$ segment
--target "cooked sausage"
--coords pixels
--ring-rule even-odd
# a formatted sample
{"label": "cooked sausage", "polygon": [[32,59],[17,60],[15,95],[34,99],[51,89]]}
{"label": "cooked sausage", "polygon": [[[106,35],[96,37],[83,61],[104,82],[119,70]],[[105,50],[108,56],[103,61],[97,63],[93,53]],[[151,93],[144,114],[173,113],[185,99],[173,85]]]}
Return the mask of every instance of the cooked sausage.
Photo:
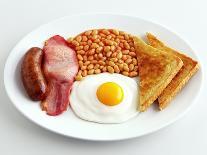
{"label": "cooked sausage", "polygon": [[46,90],[47,84],[43,74],[42,67],[43,52],[42,49],[41,49],[37,47],[32,47],[32,48],[28,50],[23,59],[23,61],[21,67],[21,74],[24,87],[25,88],[27,93],[31,99],[35,101],[42,100],[46,97]]}

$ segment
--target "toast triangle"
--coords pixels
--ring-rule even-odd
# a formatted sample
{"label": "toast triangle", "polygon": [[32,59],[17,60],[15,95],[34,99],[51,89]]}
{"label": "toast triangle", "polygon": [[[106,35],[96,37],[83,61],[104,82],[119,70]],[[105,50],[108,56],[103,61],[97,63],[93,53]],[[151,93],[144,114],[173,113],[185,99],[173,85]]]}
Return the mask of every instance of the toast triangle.
{"label": "toast triangle", "polygon": [[147,109],[158,97],[171,81],[173,78],[178,72],[182,66],[183,64],[182,60],[176,56],[167,53],[146,44],[144,41],[137,37],[134,37],[134,41],[138,62],[140,82],[139,88],[140,86],[139,107],[139,111],[146,111]]}
{"label": "toast triangle", "polygon": [[172,55],[174,55],[178,57],[183,61],[183,65],[179,72],[176,75],[169,84],[163,91],[159,97],[158,98],[159,106],[160,110],[164,109],[176,95],[185,85],[189,80],[196,72],[199,68],[198,62],[187,56],[171,48],[167,47],[164,43],[159,40],[153,35],[151,33],[147,33],[147,38],[150,45],[156,48]]}

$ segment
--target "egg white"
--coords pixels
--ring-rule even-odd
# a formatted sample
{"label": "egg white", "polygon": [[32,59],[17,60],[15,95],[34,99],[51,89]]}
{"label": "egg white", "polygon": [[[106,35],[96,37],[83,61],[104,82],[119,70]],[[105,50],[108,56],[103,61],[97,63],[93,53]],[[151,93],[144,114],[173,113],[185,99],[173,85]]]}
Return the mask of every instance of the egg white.
{"label": "egg white", "polygon": [[[138,97],[139,93],[138,86],[139,81],[138,78],[130,78],[119,74],[101,73],[102,74],[93,75],[89,75],[82,80],[83,81],[78,81],[74,82],[70,96],[70,104],[72,109],[77,116],[84,120],[100,123],[121,123],[126,121],[135,116],[139,113],[138,108]],[[124,97],[121,103],[117,105],[113,106],[109,106],[105,105],[99,101],[96,95],[96,92],[99,86],[106,82],[114,82],[118,84],[122,87],[124,93]]]}

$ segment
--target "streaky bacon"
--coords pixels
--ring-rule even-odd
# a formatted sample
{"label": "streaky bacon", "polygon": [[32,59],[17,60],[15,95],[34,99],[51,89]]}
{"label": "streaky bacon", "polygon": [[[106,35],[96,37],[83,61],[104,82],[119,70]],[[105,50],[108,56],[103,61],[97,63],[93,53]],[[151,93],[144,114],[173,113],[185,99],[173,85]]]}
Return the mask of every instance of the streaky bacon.
{"label": "streaky bacon", "polygon": [[43,49],[44,53],[43,68],[44,73],[48,83],[47,96],[45,100],[43,100],[41,105],[43,110],[45,110],[49,116],[50,115],[54,116],[60,114],[66,110],[69,104],[69,98],[70,92],[74,79],[74,78],[78,71],[78,64],[75,51],[69,47],[67,41],[62,37],[58,35],[56,35],[47,40]]}

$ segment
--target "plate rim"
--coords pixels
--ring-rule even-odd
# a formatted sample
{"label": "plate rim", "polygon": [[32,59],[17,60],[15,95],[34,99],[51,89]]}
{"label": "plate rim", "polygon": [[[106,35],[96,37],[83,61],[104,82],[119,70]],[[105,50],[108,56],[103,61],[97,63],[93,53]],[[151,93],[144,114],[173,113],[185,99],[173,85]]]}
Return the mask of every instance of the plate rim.
{"label": "plate rim", "polygon": [[[20,39],[11,50],[9,54],[6,59],[5,65],[4,66],[4,70],[3,75],[4,73],[4,79],[3,79],[6,92],[7,95],[9,99],[16,109],[26,118],[37,125],[51,132],[55,133],[59,135],[76,139],[91,141],[117,141],[124,140],[141,137],[152,133],[162,129],[166,127],[180,119],[191,109],[193,105],[197,102],[203,88],[203,85],[202,85],[204,77],[202,64],[199,57],[186,39],[183,39],[180,35],[169,28],[165,26],[151,20],[145,19],[138,16],[131,15],[127,14],[114,13],[96,12],[91,12],[89,13],[81,13],[64,16],[50,21],[35,28]],[[181,113],[168,122],[164,123],[158,127],[149,130],[143,134],[138,135],[126,136],[122,136],[118,138],[105,138],[107,139],[101,138],[92,138],[80,136],[74,135],[76,136],[66,134],[47,128],[41,124],[35,121],[29,117],[19,108],[17,106],[14,102],[15,102],[11,95],[10,95],[8,86],[5,81],[6,77],[7,68],[8,64],[8,60],[10,59],[11,55],[15,49],[18,44],[34,32],[42,27],[49,25],[65,18],[79,17],[84,16],[93,16],[95,15],[116,16],[128,18],[136,18],[136,19],[156,25],[172,33],[177,37],[181,39],[190,49],[193,52],[194,56],[199,63],[200,67],[199,71],[201,72],[201,83],[198,91],[197,94],[188,107]]]}

